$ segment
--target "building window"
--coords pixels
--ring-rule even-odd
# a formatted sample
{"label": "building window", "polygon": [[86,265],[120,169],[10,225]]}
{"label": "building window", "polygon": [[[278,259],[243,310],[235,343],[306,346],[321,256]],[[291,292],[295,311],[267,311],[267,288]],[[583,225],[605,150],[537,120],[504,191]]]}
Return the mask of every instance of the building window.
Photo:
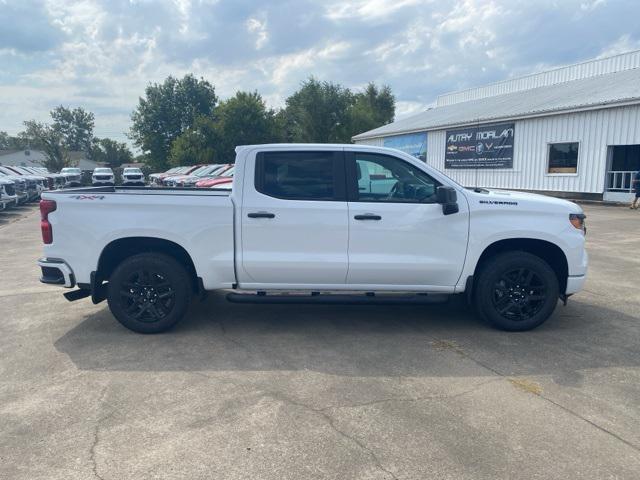
{"label": "building window", "polygon": [[565,143],[559,143],[549,144],[548,161],[548,174],[576,174],[577,171],[579,144],[578,142],[569,142]]}

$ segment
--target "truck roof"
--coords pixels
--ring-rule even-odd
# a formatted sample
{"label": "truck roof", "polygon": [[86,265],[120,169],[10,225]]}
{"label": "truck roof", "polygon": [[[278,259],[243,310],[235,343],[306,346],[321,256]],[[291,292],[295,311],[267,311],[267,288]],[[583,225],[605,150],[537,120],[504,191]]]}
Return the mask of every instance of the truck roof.
{"label": "truck roof", "polygon": [[368,145],[344,144],[320,143],[273,143],[271,144],[263,144],[241,145],[236,147],[235,151],[237,153],[244,150],[260,148],[271,149],[295,150],[306,149],[340,149],[347,148],[351,150],[395,150],[391,148]]}

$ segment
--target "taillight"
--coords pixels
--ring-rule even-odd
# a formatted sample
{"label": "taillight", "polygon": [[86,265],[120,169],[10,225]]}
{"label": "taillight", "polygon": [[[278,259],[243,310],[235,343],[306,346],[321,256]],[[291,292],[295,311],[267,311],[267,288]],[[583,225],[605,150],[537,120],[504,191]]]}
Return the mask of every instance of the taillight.
{"label": "taillight", "polygon": [[56,210],[57,206],[55,201],[51,200],[46,200],[44,199],[40,201],[41,223],[41,228],[42,236],[44,244],[51,244],[53,241],[53,234],[52,227],[48,219],[48,215],[52,212]]}

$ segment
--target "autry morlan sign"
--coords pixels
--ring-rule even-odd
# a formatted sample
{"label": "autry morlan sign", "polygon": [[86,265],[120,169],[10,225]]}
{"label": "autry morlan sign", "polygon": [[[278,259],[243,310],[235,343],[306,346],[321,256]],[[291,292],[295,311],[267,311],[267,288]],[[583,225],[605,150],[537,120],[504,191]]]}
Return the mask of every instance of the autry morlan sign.
{"label": "autry morlan sign", "polygon": [[490,168],[513,168],[514,123],[505,124],[481,125],[446,132],[445,161],[445,169],[456,169],[465,168],[469,169]]}

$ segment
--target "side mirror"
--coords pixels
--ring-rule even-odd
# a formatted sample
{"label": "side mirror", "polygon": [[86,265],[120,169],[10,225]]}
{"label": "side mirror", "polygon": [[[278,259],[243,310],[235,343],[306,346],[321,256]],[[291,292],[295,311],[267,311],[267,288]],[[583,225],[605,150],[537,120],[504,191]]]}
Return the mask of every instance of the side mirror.
{"label": "side mirror", "polygon": [[437,203],[442,204],[443,214],[448,215],[456,213],[459,211],[459,207],[457,203],[457,194],[456,190],[452,187],[446,186],[441,186],[437,188],[436,198],[437,196]]}

